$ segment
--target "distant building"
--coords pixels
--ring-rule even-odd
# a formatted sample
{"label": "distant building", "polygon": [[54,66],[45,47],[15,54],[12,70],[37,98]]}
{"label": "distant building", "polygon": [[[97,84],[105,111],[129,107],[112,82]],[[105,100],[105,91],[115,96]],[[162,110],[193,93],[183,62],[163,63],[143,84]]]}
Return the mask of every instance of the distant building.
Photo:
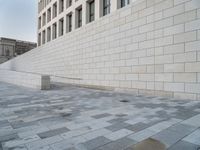
{"label": "distant building", "polygon": [[0,63],[2,63],[12,58],[22,54],[36,47],[37,45],[36,43],[24,41],[17,40],[13,39],[5,38],[0,38]]}

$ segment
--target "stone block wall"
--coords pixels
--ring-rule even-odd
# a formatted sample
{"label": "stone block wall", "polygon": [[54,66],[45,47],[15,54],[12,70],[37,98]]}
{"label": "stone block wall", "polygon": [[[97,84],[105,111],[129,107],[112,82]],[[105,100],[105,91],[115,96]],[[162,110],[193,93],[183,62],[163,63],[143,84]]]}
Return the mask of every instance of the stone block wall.
{"label": "stone block wall", "polygon": [[185,99],[191,99],[195,100],[200,99],[200,8],[198,0],[137,0],[128,6],[118,10],[98,20],[88,24],[78,29],[29,52],[10,61],[0,66],[0,67],[13,70],[33,72],[51,75],[53,80],[56,81],[94,86],[110,87],[121,90],[125,90],[143,94],[157,95]]}
{"label": "stone block wall", "polygon": [[50,77],[46,75],[35,74],[24,72],[12,71],[8,70],[0,69],[0,81],[9,83],[17,85],[26,87],[33,88],[41,90],[46,90],[50,89]]}

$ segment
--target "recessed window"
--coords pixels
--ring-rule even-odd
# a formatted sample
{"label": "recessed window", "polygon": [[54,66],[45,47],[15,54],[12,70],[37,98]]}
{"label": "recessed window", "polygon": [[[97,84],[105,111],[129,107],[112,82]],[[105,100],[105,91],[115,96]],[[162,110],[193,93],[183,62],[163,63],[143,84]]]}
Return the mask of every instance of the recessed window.
{"label": "recessed window", "polygon": [[41,27],[41,17],[39,17],[38,22],[38,29],[42,28]]}
{"label": "recessed window", "polygon": [[53,17],[54,19],[57,15],[57,3],[58,2],[54,3],[53,8]]}
{"label": "recessed window", "polygon": [[62,36],[64,33],[64,19],[63,18],[59,20],[59,36]]}
{"label": "recessed window", "polygon": [[121,0],[120,4],[121,8],[124,7],[130,3],[130,0]]}
{"label": "recessed window", "polygon": [[53,36],[52,34],[52,39],[56,39],[57,37],[57,23],[54,23],[53,26],[53,32],[52,30],[53,34],[52,32]]}
{"label": "recessed window", "polygon": [[47,41],[48,43],[51,39],[51,27],[48,27],[47,30]]}
{"label": "recessed window", "polygon": [[45,29],[42,33],[42,44],[45,44],[46,40],[46,33]]}
{"label": "recessed window", "polygon": [[71,6],[72,6],[72,0],[67,0],[66,7],[67,8]]}
{"label": "recessed window", "polygon": [[72,13],[69,13],[66,18],[67,19],[66,24],[67,22],[66,28],[67,26],[67,32],[71,32],[72,30]]}
{"label": "recessed window", "polygon": [[46,23],[46,13],[44,13],[43,16],[42,20],[43,18],[43,27]]}
{"label": "recessed window", "polygon": [[94,21],[95,17],[95,4],[94,0],[88,2],[89,10],[89,22],[90,22]]}
{"label": "recessed window", "polygon": [[47,11],[47,22],[50,22],[51,20],[51,9],[50,7]]}
{"label": "recessed window", "polygon": [[64,10],[64,0],[59,0],[59,13],[63,12]]}
{"label": "recessed window", "polygon": [[41,46],[41,33],[39,33],[38,36],[38,46]]}
{"label": "recessed window", "polygon": [[110,13],[110,0],[103,0],[103,16],[104,16]]}
{"label": "recessed window", "polygon": [[82,7],[78,7],[80,8],[76,9],[76,28],[78,28],[82,26]]}

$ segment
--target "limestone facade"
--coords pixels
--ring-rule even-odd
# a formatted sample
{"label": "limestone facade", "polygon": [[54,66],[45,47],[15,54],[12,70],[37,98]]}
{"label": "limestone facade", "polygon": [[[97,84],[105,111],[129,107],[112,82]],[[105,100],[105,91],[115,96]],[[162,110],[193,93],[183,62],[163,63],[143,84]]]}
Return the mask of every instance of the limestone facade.
{"label": "limestone facade", "polygon": [[[177,98],[188,99],[200,99],[200,19],[200,11],[199,0],[138,0],[130,1],[129,5],[111,12],[104,16],[100,17],[89,23],[83,20],[84,25],[79,28],[72,27],[72,31],[59,36],[50,42],[46,42],[37,48],[6,63],[0,66],[1,68],[32,72],[51,75],[53,81],[58,81],[81,85],[98,86],[113,88],[117,90],[124,90],[142,94],[158,95]],[[54,24],[54,20],[58,24],[59,19],[66,16],[68,10],[66,9],[59,17],[55,18],[38,30],[38,34],[47,29],[49,25]],[[86,6],[86,1],[73,2],[72,11],[76,9],[76,3],[80,3]],[[39,17],[43,14],[48,7],[40,11]],[[52,0],[48,6],[56,2]],[[95,0],[96,5],[100,0]]]}

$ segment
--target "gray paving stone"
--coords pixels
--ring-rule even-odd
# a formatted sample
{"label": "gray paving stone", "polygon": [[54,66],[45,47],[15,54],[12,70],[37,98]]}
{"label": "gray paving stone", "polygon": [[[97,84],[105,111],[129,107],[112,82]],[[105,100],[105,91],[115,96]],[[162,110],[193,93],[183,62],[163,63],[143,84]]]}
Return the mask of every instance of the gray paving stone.
{"label": "gray paving stone", "polygon": [[195,144],[200,146],[200,129],[196,130],[182,140]]}
{"label": "gray paving stone", "polygon": [[[169,146],[173,146],[175,141],[179,142],[181,140],[192,144],[192,142],[197,144],[200,133],[193,131],[200,127],[200,113],[199,109],[200,105],[200,101],[191,101],[173,100],[165,98],[165,100],[159,97],[153,97],[137,96],[130,94],[120,93],[113,91],[103,91],[99,90],[75,87],[75,86],[57,83],[51,91],[41,91],[20,87],[5,83],[0,82],[0,141],[3,145],[11,143],[13,146],[24,145],[23,143],[29,141],[28,139],[37,140],[25,144],[29,149],[40,150],[46,150],[52,148],[52,150],[64,150],[67,148],[74,148],[78,150],[87,150],[79,144],[104,136],[113,141],[103,146],[106,150],[113,149],[115,150],[126,144],[133,144],[155,135],[160,140]],[[127,100],[129,103],[123,103],[119,100]],[[181,124],[175,125],[173,124],[182,121]],[[63,129],[61,128],[66,128],[70,130]]]}
{"label": "gray paving stone", "polygon": [[192,144],[188,142],[182,141],[179,142],[170,147],[168,150],[198,150],[198,147],[200,146]]}
{"label": "gray paving stone", "polygon": [[114,124],[123,122],[127,120],[126,118],[117,118],[113,119],[107,122]]}
{"label": "gray paving stone", "polygon": [[10,124],[8,120],[1,120],[0,123],[0,128],[7,126],[11,125]]}
{"label": "gray paving stone", "polygon": [[138,143],[135,141],[130,139],[125,137],[125,138],[120,139],[114,142],[109,143],[97,149],[98,150],[122,150],[132,145]]}
{"label": "gray paving stone", "polygon": [[129,135],[133,133],[134,132],[126,129],[122,129],[117,131],[116,131],[109,134],[105,135],[105,137],[113,141],[120,139]]}
{"label": "gray paving stone", "polygon": [[160,141],[165,144],[167,148],[171,147],[174,144],[179,141],[187,135],[191,133],[191,132],[195,130],[195,128],[190,126],[180,124],[176,124],[178,125],[167,128],[169,129],[164,130],[157,134],[152,137],[152,138]]}
{"label": "gray paving stone", "polygon": [[1,142],[0,143],[0,150],[3,150]]}
{"label": "gray paving stone", "polygon": [[90,150],[97,149],[99,147],[111,142],[112,141],[102,136],[101,136],[99,137],[98,137],[89,141],[88,141],[82,144],[86,147],[86,149]]}
{"label": "gray paving stone", "polygon": [[74,147],[70,147],[72,148],[68,148],[65,150],[78,150]]}
{"label": "gray paving stone", "polygon": [[19,138],[17,134],[18,133],[13,133],[15,134],[5,135],[1,136],[0,134],[0,142],[3,142],[16,139]]}
{"label": "gray paving stone", "polygon": [[115,132],[116,131],[127,127],[131,125],[123,122],[118,122],[120,123],[116,123],[110,126],[106,127],[105,128],[111,131]]}
{"label": "gray paving stone", "polygon": [[192,125],[190,126],[200,127],[200,114],[197,115],[192,117],[184,121],[183,120],[183,124]]}
{"label": "gray paving stone", "polygon": [[34,121],[32,122],[24,122],[20,120],[21,121],[11,122],[11,126],[15,129],[24,127],[29,126],[35,125],[38,123]]}
{"label": "gray paving stone", "polygon": [[140,123],[142,122],[138,123],[137,123],[133,125],[128,126],[124,127],[135,132],[138,132],[145,129],[149,127],[149,125],[144,123]]}
{"label": "gray paving stone", "polygon": [[64,127],[62,128],[61,128],[53,130],[47,131],[48,132],[39,133],[38,136],[42,139],[50,137],[57,135],[62,134],[66,132],[71,131],[65,127]]}
{"label": "gray paving stone", "polygon": [[105,113],[101,114],[100,114],[93,116],[92,117],[96,119],[105,118],[103,117],[111,116],[111,114]]}

